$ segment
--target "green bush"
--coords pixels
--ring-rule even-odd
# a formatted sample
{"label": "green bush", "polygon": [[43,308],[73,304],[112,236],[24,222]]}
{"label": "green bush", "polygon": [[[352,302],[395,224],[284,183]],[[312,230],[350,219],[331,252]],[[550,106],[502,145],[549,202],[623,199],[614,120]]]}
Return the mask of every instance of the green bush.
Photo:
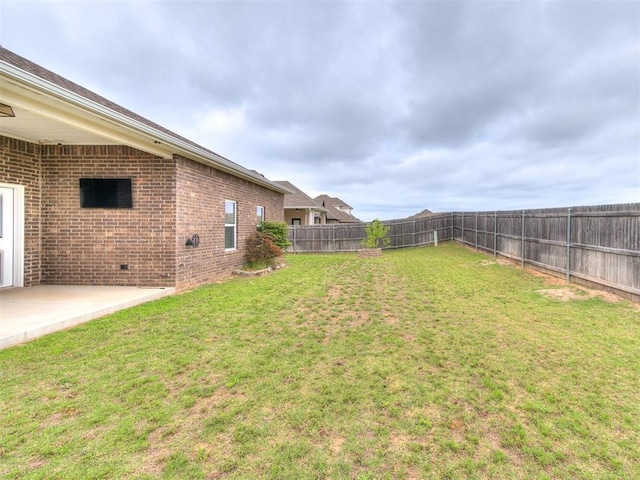
{"label": "green bush", "polygon": [[362,242],[363,245],[368,248],[378,248],[385,247],[390,245],[390,240],[387,236],[390,227],[386,226],[378,219],[374,219],[372,223],[365,227],[366,238]]}
{"label": "green bush", "polygon": [[258,226],[258,231],[265,233],[270,236],[272,240],[278,247],[284,251],[290,246],[290,242],[288,240],[288,227],[286,223],[282,222],[266,221],[262,221]]}
{"label": "green bush", "polygon": [[251,236],[247,238],[245,258],[245,266],[251,269],[260,268],[265,268],[275,264],[275,259],[283,255],[282,249],[276,245],[269,234],[265,232],[256,231]]}

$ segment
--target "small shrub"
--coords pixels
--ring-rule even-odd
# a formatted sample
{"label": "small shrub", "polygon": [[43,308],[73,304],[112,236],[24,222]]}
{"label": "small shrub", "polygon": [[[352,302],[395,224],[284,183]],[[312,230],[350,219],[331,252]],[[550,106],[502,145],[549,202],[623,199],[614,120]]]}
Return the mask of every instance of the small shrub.
{"label": "small shrub", "polygon": [[256,231],[248,238],[246,243],[245,266],[251,269],[260,268],[265,268],[269,266],[273,266],[276,258],[282,256],[282,249],[276,245],[269,234],[261,231]]}
{"label": "small shrub", "polygon": [[282,222],[262,221],[258,226],[258,231],[268,234],[272,240],[280,249],[284,251],[290,246],[290,242],[288,240],[288,227],[286,223]]}
{"label": "small shrub", "polygon": [[366,238],[362,242],[363,245],[368,248],[378,248],[385,247],[390,245],[390,240],[387,236],[390,227],[386,226],[378,219],[374,219],[372,223],[365,228]]}

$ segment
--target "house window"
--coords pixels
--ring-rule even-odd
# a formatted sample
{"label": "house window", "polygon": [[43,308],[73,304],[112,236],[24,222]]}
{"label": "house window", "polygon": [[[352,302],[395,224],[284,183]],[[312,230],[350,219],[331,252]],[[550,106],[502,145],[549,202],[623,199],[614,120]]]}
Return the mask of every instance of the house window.
{"label": "house window", "polygon": [[301,225],[301,219],[299,218],[292,218],[292,225]]}
{"label": "house window", "polygon": [[236,202],[227,200],[225,202],[225,250],[236,250]]}
{"label": "house window", "polygon": [[259,224],[263,221],[265,220],[265,208],[262,206],[257,206],[256,211],[256,216],[257,224]]}
{"label": "house window", "polygon": [[107,179],[80,178],[80,192],[81,208],[108,208],[112,209],[129,208],[133,208],[132,195],[132,183],[131,178]]}

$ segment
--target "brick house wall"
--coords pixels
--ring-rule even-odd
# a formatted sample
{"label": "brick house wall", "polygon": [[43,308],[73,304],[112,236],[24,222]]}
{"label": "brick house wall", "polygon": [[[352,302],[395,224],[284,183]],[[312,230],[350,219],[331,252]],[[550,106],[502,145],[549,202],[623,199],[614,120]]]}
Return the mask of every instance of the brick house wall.
{"label": "brick house wall", "polygon": [[25,211],[24,240],[24,286],[26,287],[40,284],[41,280],[41,190],[40,186],[41,176],[40,145],[6,137],[0,135],[0,183],[25,186],[24,207]]}
{"label": "brick house wall", "polygon": [[[243,264],[246,238],[257,229],[256,206],[264,207],[266,220],[284,221],[284,195],[267,188],[182,157],[166,159],[125,146],[38,145],[0,136],[0,182],[25,186],[25,286],[44,284],[121,285],[128,286],[170,286],[183,290],[224,278]],[[80,178],[132,178],[133,209],[80,208]],[[224,251],[224,200],[236,201],[237,217],[237,249]],[[201,238],[198,248],[187,247],[185,243],[195,232]],[[123,264],[128,265],[128,270],[120,270]]]}
{"label": "brick house wall", "polygon": [[[177,174],[177,236],[176,241],[177,263],[177,278],[176,287],[180,290],[192,288],[198,285],[215,281],[229,275],[232,270],[241,266],[244,262],[244,250],[247,237],[257,229],[256,206],[265,207],[265,219],[273,221],[283,221],[283,195],[248,181],[181,157],[176,156]],[[225,217],[225,200],[236,201],[237,229],[237,248],[233,251],[225,251],[224,227]],[[196,249],[185,245],[187,239],[194,234],[198,234],[200,242]]]}
{"label": "brick house wall", "polygon": [[[173,286],[175,267],[174,241],[175,237],[175,193],[174,164],[172,159],[164,159],[126,146],[43,145],[41,149],[42,169],[42,284],[67,284],[145,286]],[[132,178],[133,209],[81,208],[79,178]],[[128,270],[121,270],[122,263],[128,265]]]}

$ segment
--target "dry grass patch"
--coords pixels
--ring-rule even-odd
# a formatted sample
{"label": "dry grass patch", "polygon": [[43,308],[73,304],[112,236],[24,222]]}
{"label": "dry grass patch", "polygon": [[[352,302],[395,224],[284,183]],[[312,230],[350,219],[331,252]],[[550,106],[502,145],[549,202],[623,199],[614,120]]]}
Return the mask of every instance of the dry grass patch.
{"label": "dry grass patch", "polygon": [[572,285],[565,288],[545,289],[537,290],[538,293],[546,297],[565,302],[571,301],[584,300],[595,298],[599,298],[606,302],[613,303],[623,302],[623,299],[619,296],[610,292],[602,291],[574,285]]}

